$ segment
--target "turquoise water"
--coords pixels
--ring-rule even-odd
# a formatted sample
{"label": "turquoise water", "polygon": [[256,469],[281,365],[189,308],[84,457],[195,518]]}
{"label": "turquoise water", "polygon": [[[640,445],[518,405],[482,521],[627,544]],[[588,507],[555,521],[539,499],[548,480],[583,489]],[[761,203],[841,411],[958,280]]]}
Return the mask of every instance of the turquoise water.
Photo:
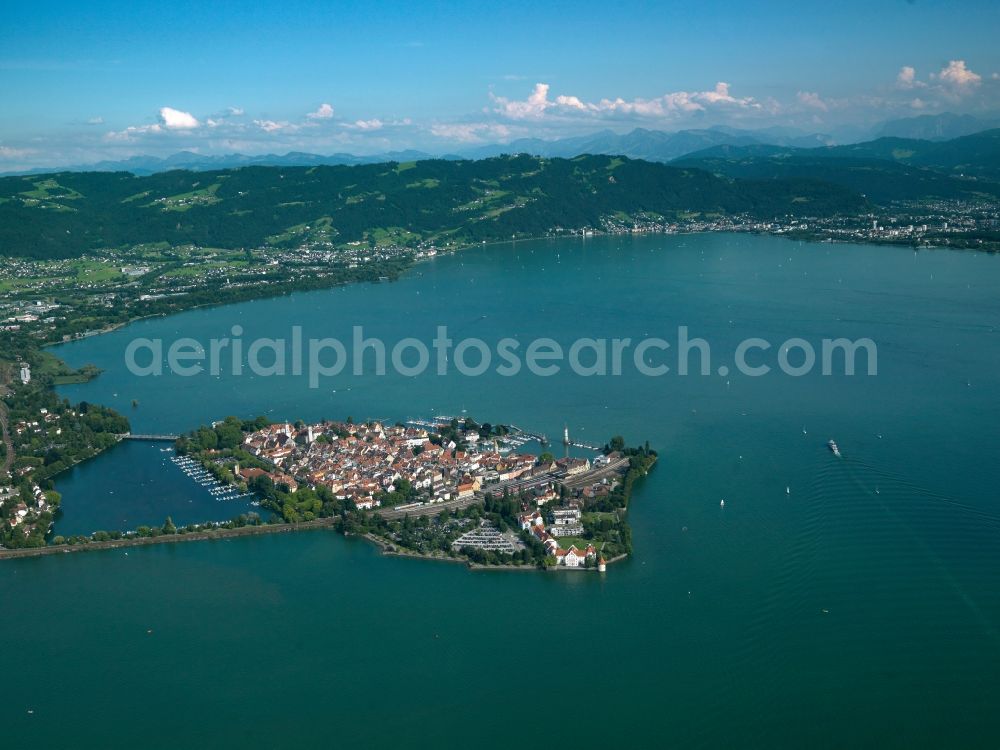
{"label": "turquoise water", "polygon": [[[328,745],[505,747],[545,730],[560,744],[717,747],[996,746],[1000,723],[995,714],[1000,648],[1000,472],[1000,258],[985,255],[794,243],[770,237],[705,235],[524,243],[483,248],[421,265],[401,282],[310,293],[147,321],[58,350],[72,365],[93,362],[107,370],[96,382],[62,389],[68,397],[115,405],[130,415],[135,431],[177,431],[230,414],[298,418],[396,418],[467,411],[483,421],[509,421],[556,436],[565,422],[580,439],[602,441],[616,432],[659,449],[664,460],[636,492],[631,516],[636,555],[601,578],[591,575],[469,572],[460,566],[381,557],[367,545],[323,532],[7,562],[0,577],[1,642],[31,644],[7,651],[7,673],[19,676],[0,702],[0,721],[12,746],[63,744],[68,730],[78,747],[173,746],[180,740],[219,747]],[[453,338],[614,337],[658,335],[673,341],[678,324],[712,343],[714,372],[743,338],[871,337],[879,346],[878,377],[640,376],[630,367],[619,377],[349,376],[310,390],[305,377],[134,377],[124,369],[123,350],[132,337],[223,336],[238,322],[246,338],[286,336],[295,324],[309,336],[349,337],[352,324],[392,342],[411,335],[430,342],[437,325],[448,325]],[[163,516],[149,487],[98,498],[76,474],[60,480],[66,523],[93,526],[99,518]],[[134,459],[121,447],[101,458],[102,473],[126,475]],[[832,436],[845,454],[837,461],[824,446]]]}
{"label": "turquoise water", "polygon": [[124,441],[120,445],[90,461],[77,465],[59,478],[57,487],[72,501],[56,521],[53,534],[65,535],[88,534],[100,530],[130,530],[142,525],[162,525],[168,515],[177,526],[208,521],[225,521],[244,513],[261,511],[250,504],[252,497],[221,501],[170,461],[173,455],[171,442]]}

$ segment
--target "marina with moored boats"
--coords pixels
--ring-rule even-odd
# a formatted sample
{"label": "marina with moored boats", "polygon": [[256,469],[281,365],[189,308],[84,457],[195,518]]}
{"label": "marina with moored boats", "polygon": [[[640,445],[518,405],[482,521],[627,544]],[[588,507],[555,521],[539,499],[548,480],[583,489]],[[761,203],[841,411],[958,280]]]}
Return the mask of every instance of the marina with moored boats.
{"label": "marina with moored boats", "polygon": [[[253,496],[254,492],[241,492],[236,486],[222,482],[209,472],[201,463],[186,456],[176,455],[169,459],[176,466],[187,476],[204,488],[218,501],[230,501],[241,500]],[[261,504],[256,500],[251,502],[252,506],[257,507]]]}

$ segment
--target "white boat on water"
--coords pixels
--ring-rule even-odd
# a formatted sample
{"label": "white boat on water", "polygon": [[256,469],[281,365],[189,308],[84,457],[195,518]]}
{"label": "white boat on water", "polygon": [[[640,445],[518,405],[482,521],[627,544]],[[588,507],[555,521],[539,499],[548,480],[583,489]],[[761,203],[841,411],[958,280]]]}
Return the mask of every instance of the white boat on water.
{"label": "white boat on water", "polygon": [[827,444],[832,453],[837,457],[841,457],[841,453],[837,444],[832,438]]}

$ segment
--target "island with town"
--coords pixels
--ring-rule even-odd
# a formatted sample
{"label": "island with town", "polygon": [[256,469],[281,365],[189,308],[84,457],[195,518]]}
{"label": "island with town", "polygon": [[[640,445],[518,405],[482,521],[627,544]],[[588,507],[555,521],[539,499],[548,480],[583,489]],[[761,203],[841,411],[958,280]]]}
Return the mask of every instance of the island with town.
{"label": "island with town", "polygon": [[177,461],[199,465],[214,481],[258,494],[261,509],[272,513],[271,523],[290,524],[325,522],[346,534],[364,536],[387,553],[462,561],[475,565],[605,570],[606,565],[631,554],[631,532],[625,516],[634,481],[649,471],[658,457],[647,445],[632,449],[618,436],[603,446],[589,446],[592,457],[568,455],[580,446],[564,439],[566,455],[558,458],[545,449],[537,455],[523,451],[526,444],[546,439],[512,426],[481,424],[470,418],[441,418],[388,425],[381,422],[325,421],[315,424],[239,420],[232,417],[181,437],[176,443]]}
{"label": "island with town", "polygon": [[[573,442],[564,430],[561,458],[549,451],[547,437],[510,425],[479,423],[469,417],[444,417],[391,424],[376,421],[269,422],[265,417],[245,420],[233,416],[179,436],[167,449],[174,464],[220,501],[252,497],[255,509],[228,520],[177,525],[168,517],[163,524],[97,531],[85,535],[63,536],[51,531],[62,507],[50,477],[68,465],[90,457],[90,443],[113,444],[124,438],[145,440],[165,437],[131,434],[125,419],[101,407],[85,406],[83,412],[58,398],[15,413],[11,431],[19,444],[44,440],[65,430],[94,432],[81,439],[79,455],[69,450],[19,469],[17,483],[0,488],[0,558],[324,528],[372,541],[386,554],[463,562],[472,567],[564,569],[605,571],[607,565],[632,555],[632,545],[627,513],[634,482],[647,474],[658,459],[648,444],[630,448],[619,435],[602,446]],[[525,450],[530,443],[542,449],[536,454]],[[27,418],[36,410],[40,419]]]}

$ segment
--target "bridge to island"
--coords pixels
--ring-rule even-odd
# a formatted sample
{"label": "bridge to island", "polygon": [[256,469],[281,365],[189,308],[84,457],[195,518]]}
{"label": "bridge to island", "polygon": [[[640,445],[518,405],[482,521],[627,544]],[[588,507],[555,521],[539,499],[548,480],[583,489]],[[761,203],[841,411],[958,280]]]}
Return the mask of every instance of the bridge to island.
{"label": "bridge to island", "polygon": [[175,442],[181,436],[174,434],[154,434],[132,433],[127,433],[122,436],[123,439],[131,440]]}

